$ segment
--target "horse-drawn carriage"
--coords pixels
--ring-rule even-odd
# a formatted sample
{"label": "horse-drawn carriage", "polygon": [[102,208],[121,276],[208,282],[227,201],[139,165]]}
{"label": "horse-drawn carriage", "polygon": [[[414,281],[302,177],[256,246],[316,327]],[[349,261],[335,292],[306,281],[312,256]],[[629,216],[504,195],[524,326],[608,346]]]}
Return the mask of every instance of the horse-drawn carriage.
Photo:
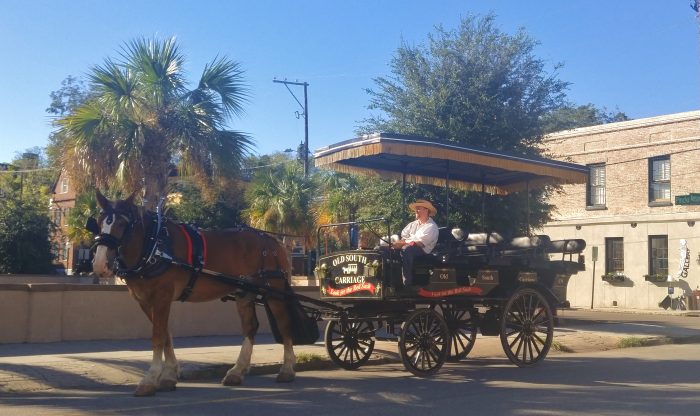
{"label": "horse-drawn carriage", "polygon": [[[239,385],[248,371],[258,323],[254,304],[264,304],[276,339],[285,346],[278,381],[291,381],[295,378],[293,344],[316,342],[319,336],[317,320],[326,319],[325,341],[330,358],[344,368],[355,369],[367,361],[372,353],[378,329],[385,326],[390,333],[398,332],[400,353],[406,368],[418,377],[436,373],[446,360],[465,358],[474,344],[478,329],[484,335],[499,335],[509,360],[520,366],[533,365],[545,357],[553,340],[553,312],[564,299],[568,277],[584,267],[580,255],[586,243],[581,240],[550,241],[547,236],[528,235],[508,238],[496,232],[469,233],[460,227],[442,228],[435,251],[414,264],[418,291],[407,295],[396,290],[402,272],[399,254],[383,246],[391,231],[377,232],[379,221],[356,221],[352,223],[327,225],[320,228],[316,272],[319,278],[320,300],[293,294],[287,279],[290,266],[283,246],[270,234],[244,226],[223,230],[200,230],[168,220],[159,207],[154,213],[134,204],[134,197],[111,201],[98,192],[96,198],[102,210],[99,219],[89,219],[87,228],[96,234],[93,268],[98,276],[120,275],[153,325],[153,361],[134,394],[145,395],[176,389],[178,366],[168,325],[170,305],[174,300],[196,302],[225,298],[235,299],[242,324],[243,345],[235,366],[228,371],[222,382],[227,385]],[[342,172],[372,174],[417,183],[499,194],[550,184],[586,182],[587,167],[539,158],[526,158],[403,136],[378,134],[332,145],[316,152],[316,164]],[[358,244],[338,250],[321,243],[324,231],[341,225],[357,231],[372,230],[377,244]]]}
{"label": "horse-drawn carriage", "polygon": [[[378,219],[325,225],[319,228],[316,276],[320,284],[320,299],[343,307],[342,312],[332,311],[325,333],[325,342],[330,358],[343,368],[354,369],[366,362],[373,351],[377,330],[384,326],[389,333],[398,335],[399,350],[405,367],[415,375],[426,376],[436,372],[446,360],[458,360],[467,356],[474,344],[478,330],[484,335],[499,335],[504,350],[509,359],[518,366],[531,366],[546,357],[552,342],[554,312],[565,300],[566,285],[570,276],[583,269],[583,239],[551,241],[547,235],[529,235],[506,238],[498,231],[471,233],[460,227],[440,227],[438,242],[431,254],[417,258],[413,268],[415,289],[407,293],[401,287],[401,252],[390,248],[388,222]],[[341,172],[378,173],[385,177],[408,177],[416,183],[442,184],[459,188],[504,193],[516,190],[528,192],[529,187],[566,182],[586,182],[586,167],[540,158],[526,158],[473,149],[406,136],[376,134],[330,146],[315,153],[317,165],[326,165]],[[340,249],[329,248],[328,239],[338,235],[337,229],[347,230],[349,245]]]}

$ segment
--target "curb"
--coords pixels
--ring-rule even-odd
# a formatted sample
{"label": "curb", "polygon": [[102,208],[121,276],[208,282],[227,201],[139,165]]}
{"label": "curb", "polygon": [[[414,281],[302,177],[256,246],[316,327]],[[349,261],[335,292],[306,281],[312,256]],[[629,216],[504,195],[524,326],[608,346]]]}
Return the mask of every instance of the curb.
{"label": "curb", "polygon": [[[179,380],[188,381],[207,380],[220,378],[222,379],[234,364],[219,364],[192,368],[182,368],[179,376]],[[332,368],[336,369],[341,368],[327,357],[323,358],[301,363],[297,363],[294,368],[296,372],[328,370]],[[248,375],[263,375],[276,374],[280,371],[281,363],[268,363],[266,364],[251,364]],[[378,365],[401,362],[400,358],[381,355],[369,359],[363,366]]]}
{"label": "curb", "polygon": [[[213,365],[189,368],[182,368],[178,378],[183,381],[192,381],[217,379],[222,379],[234,364],[218,364]],[[634,345],[624,346],[619,346],[613,349],[654,346],[672,344],[691,344],[700,343],[700,335],[689,335],[687,336],[674,336],[628,337],[639,340]],[[341,368],[326,356],[325,356],[313,360],[296,364],[294,369],[298,372],[327,370],[332,368],[336,369]],[[401,359],[398,354],[387,352],[375,353],[363,366],[380,365],[392,363],[400,363]],[[281,363],[251,364],[249,375],[263,375],[276,374],[280,371]],[[574,353],[578,352],[563,345],[562,353]]]}

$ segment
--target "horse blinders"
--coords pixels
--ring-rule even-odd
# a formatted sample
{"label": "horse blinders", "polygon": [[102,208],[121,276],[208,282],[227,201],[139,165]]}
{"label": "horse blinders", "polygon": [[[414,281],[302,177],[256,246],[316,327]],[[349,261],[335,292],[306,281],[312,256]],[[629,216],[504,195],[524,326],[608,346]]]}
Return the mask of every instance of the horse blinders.
{"label": "horse blinders", "polygon": [[89,217],[85,225],[85,229],[90,232],[94,235],[96,236],[100,234],[100,230],[101,231],[96,219],[93,217]]}
{"label": "horse blinders", "polygon": [[[94,217],[90,217],[87,221],[85,228],[95,235],[93,249],[102,244],[110,249],[116,250],[127,241],[136,222],[131,212],[127,212],[113,209],[108,211],[102,211],[100,215],[100,219],[99,223]],[[125,221],[124,230],[119,238],[110,233],[103,233],[100,224],[105,223],[110,226],[119,218]]]}

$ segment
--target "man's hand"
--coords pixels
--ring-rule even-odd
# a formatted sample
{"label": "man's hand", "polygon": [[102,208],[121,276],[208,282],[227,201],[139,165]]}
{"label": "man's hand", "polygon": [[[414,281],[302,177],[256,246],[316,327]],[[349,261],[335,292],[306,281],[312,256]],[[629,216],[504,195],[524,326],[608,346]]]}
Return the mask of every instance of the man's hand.
{"label": "man's hand", "polygon": [[393,248],[397,249],[401,249],[407,246],[417,246],[423,248],[424,246],[423,242],[417,241],[413,241],[407,242],[404,240],[399,240],[392,245]]}
{"label": "man's hand", "polygon": [[408,244],[403,240],[398,240],[392,244],[392,247],[395,249],[401,249]]}

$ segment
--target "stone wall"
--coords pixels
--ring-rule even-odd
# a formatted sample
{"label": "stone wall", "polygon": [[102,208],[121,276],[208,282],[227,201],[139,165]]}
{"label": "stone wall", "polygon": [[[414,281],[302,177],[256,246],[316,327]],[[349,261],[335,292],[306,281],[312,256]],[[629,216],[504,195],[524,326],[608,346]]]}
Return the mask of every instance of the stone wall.
{"label": "stone wall", "polygon": [[[0,283],[0,343],[24,343],[111,339],[130,339],[151,338],[150,323],[124,285],[106,285],[63,283]],[[191,303],[173,302],[171,311],[170,326],[173,336],[240,335],[240,322],[234,302],[214,301],[202,303]],[[260,323],[259,333],[269,333],[270,329],[264,308],[258,306],[257,310]],[[295,292],[311,297],[317,297],[318,287],[298,287]]]}

